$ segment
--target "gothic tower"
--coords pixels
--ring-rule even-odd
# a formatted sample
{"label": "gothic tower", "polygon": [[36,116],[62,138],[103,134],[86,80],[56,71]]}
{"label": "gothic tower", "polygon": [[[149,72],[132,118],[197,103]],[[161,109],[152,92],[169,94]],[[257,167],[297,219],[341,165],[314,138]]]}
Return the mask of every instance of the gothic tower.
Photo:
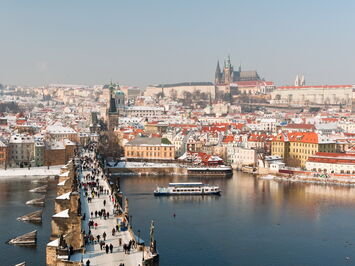
{"label": "gothic tower", "polygon": [[229,58],[225,61],[224,66],[223,73],[224,71],[224,84],[229,84],[233,82],[233,71],[234,73],[233,67],[231,63],[230,56],[227,57]]}
{"label": "gothic tower", "polygon": [[107,110],[107,114],[108,130],[110,131],[114,131],[115,128],[118,127],[119,112],[116,106],[115,97],[115,93],[113,84],[111,83],[109,87],[109,92],[110,90],[109,97],[109,105]]}
{"label": "gothic tower", "polygon": [[218,85],[222,83],[222,74],[219,63],[219,59],[217,62],[217,65],[215,75],[215,84]]}

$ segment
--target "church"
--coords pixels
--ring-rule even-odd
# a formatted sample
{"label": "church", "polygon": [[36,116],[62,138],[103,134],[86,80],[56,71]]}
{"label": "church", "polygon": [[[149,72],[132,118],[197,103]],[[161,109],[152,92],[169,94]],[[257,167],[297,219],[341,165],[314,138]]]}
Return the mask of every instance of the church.
{"label": "church", "polygon": [[261,79],[258,74],[257,71],[242,71],[240,65],[238,71],[234,71],[234,68],[231,63],[230,56],[228,56],[227,60],[224,60],[224,65],[223,70],[220,69],[220,65],[218,60],[215,75],[215,85],[228,85],[235,82],[244,81],[260,81]]}

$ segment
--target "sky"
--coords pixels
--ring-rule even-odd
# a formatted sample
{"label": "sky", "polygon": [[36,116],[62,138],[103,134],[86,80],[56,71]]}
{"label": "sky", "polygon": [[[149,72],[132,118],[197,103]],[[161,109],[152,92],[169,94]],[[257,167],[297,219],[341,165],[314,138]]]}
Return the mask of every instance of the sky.
{"label": "sky", "polygon": [[279,85],[293,84],[296,74],[304,74],[307,84],[355,84],[355,1],[301,0],[295,1],[277,0],[232,1],[188,0],[144,0],[140,1],[130,0],[61,0],[54,1],[42,0],[0,0],[0,83],[33,86],[40,86],[51,83],[84,84],[91,85],[108,83],[112,80],[121,84],[144,87],[150,84],[196,81],[213,81],[217,60],[221,62],[229,55],[236,69],[240,64],[243,70],[257,70],[260,76]]}

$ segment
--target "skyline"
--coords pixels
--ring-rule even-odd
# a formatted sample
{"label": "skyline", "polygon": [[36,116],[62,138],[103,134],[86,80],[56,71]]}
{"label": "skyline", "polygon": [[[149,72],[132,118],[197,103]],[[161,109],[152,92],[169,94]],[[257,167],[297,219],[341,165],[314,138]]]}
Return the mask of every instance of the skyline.
{"label": "skyline", "polygon": [[355,84],[355,54],[351,52],[355,42],[351,27],[355,22],[352,14],[355,4],[344,1],[340,4],[327,1],[300,1],[296,4],[276,1],[246,3],[239,1],[225,1],[219,4],[212,1],[180,1],[176,3],[168,3],[164,1],[126,3],[113,1],[108,1],[97,3],[89,1],[62,1],[57,3],[42,1],[23,2],[19,1],[3,1],[0,28],[1,37],[0,48],[0,83],[33,86],[40,86],[51,83],[88,84],[92,85],[107,83],[112,80],[124,85],[138,86],[144,88],[149,84],[201,81],[213,81],[217,59],[223,66],[223,59],[230,55],[233,65],[237,68],[240,64],[244,70],[257,70],[261,77],[274,82],[278,85],[292,84],[297,74],[304,74],[307,84]]}

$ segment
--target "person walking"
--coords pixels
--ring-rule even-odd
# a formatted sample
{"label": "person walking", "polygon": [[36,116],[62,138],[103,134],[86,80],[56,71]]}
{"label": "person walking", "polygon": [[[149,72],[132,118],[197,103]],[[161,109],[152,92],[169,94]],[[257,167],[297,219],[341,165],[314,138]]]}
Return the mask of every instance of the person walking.
{"label": "person walking", "polygon": [[103,236],[104,241],[106,241],[106,235],[107,237],[106,232],[105,233],[104,231]]}
{"label": "person walking", "polygon": [[106,200],[104,200],[103,203],[104,207],[106,204]]}
{"label": "person walking", "polygon": [[87,260],[86,262],[86,266],[90,266],[90,260]]}
{"label": "person walking", "polygon": [[109,247],[106,243],[105,250],[106,248],[106,254],[110,253],[109,252]]}
{"label": "person walking", "polygon": [[98,213],[96,209],[95,214],[95,218],[97,218]]}
{"label": "person walking", "polygon": [[115,228],[113,228],[112,231],[112,236],[115,236]]}
{"label": "person walking", "polygon": [[111,254],[113,251],[113,247],[112,242],[109,247],[110,251]]}

